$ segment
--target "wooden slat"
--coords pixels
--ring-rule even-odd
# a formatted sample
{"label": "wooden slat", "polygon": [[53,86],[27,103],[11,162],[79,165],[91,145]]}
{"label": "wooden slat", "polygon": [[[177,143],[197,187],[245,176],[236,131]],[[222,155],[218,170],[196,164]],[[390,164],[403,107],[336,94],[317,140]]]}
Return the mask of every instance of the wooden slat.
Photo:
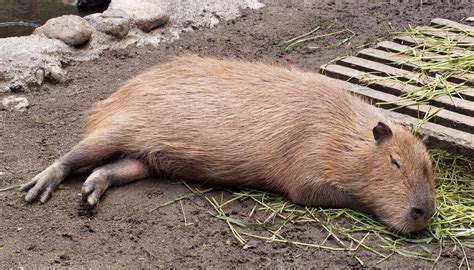
{"label": "wooden slat", "polygon": [[[409,54],[407,55],[418,53],[418,54],[422,53],[417,49],[412,47],[418,44],[423,44],[423,41],[406,36],[398,36],[393,39],[399,42],[383,41],[378,43],[374,46],[379,49],[383,49],[391,52]],[[474,55],[474,52],[472,51],[459,48],[458,50],[457,48],[452,50],[449,52],[457,56]],[[426,51],[424,51],[423,54],[429,57],[438,57],[442,55],[441,53],[437,53]]]}
{"label": "wooden slat", "polygon": [[[429,147],[443,149],[445,150],[459,153],[469,157],[474,157],[474,134],[471,134],[451,128],[428,122],[421,127],[419,131],[420,134],[428,136],[427,143]],[[361,96],[366,96],[365,93],[372,90],[365,86],[356,85],[354,84],[336,79],[328,78],[329,81],[333,83],[337,87],[346,90]],[[391,111],[381,110],[384,114],[398,122],[408,125],[414,125],[420,121],[414,117]],[[325,69],[325,66],[321,67]]]}
{"label": "wooden slat", "polygon": [[[461,114],[447,110],[441,110],[437,115],[435,121],[441,125],[452,128],[458,129],[467,132],[474,133],[474,118]],[[340,79],[346,80],[350,80],[353,82],[358,82],[358,76],[360,79],[361,72],[357,70],[352,69],[342,66],[331,64],[327,65],[321,66],[321,72],[326,75]],[[400,100],[397,96],[374,90],[366,86],[363,93],[357,93],[363,95],[377,102],[392,102]],[[422,116],[429,111],[429,105],[419,105],[415,106],[407,106],[396,110],[410,115],[416,117]],[[388,109],[396,108],[397,106],[393,104],[385,104],[381,106]]]}
{"label": "wooden slat", "polygon": [[426,35],[444,39],[454,40],[455,41],[459,44],[463,44],[473,46],[474,44],[474,37],[472,37],[468,35],[455,33],[444,30],[426,26],[421,26],[414,28],[417,30]]}
{"label": "wooden slat", "polygon": [[415,73],[405,70],[389,66],[376,62],[352,56],[350,56],[337,60],[337,63],[345,66],[352,67],[357,67],[356,69],[363,71],[385,76],[396,76],[399,80],[410,81],[410,83],[421,86],[421,85],[433,83],[434,82],[433,78],[426,77],[428,76],[417,78]]}
{"label": "wooden slat", "polygon": [[[407,40],[408,45],[389,41],[384,41],[377,43],[375,47],[378,49],[382,49],[388,51],[396,53],[401,53],[409,55],[423,55],[427,57],[438,58],[446,57],[446,55],[439,53],[435,53],[431,51],[423,51],[423,52],[416,48],[410,46],[417,45],[409,42],[415,42],[415,40],[410,37],[404,36],[399,36],[394,39],[402,39],[403,41]],[[473,51],[461,49],[456,49],[450,52],[456,56],[474,55]]]}
{"label": "wooden slat", "polygon": [[[434,78],[427,76],[420,77],[415,73],[405,70],[389,66],[379,63],[356,57],[350,56],[338,60],[336,63],[351,67],[357,67],[357,69],[367,72],[372,72],[376,74],[382,74],[385,76],[397,76],[398,79],[405,79],[405,81],[410,81],[410,83],[419,85],[432,84],[437,84]],[[468,88],[460,94],[463,98],[474,102],[474,88]],[[447,83],[447,85],[454,87],[455,85],[451,83]]]}
{"label": "wooden slat", "polygon": [[[357,55],[358,57],[381,63],[406,70],[411,71],[417,70],[420,66],[423,66],[426,62],[414,59],[411,56],[400,53],[396,53],[384,51],[378,49],[368,48],[360,51]],[[470,74],[466,74],[464,75],[452,76],[447,78],[448,81],[459,84],[460,83],[464,83],[470,86],[474,86],[474,75]],[[429,72],[429,75],[433,77],[437,73],[433,72]],[[448,57],[446,56],[440,56],[443,57]]]}
{"label": "wooden slat", "polygon": [[440,18],[436,18],[431,21],[432,26],[433,25],[440,26],[447,26],[460,29],[460,30],[465,31],[472,32],[472,35],[474,35],[474,27],[467,25],[458,23],[454,21],[449,20]]}
{"label": "wooden slat", "polygon": [[357,54],[357,56],[366,59],[378,62],[389,65],[395,65],[400,68],[410,71],[414,70],[419,66],[423,64],[423,62],[419,60],[413,58],[411,55],[407,55],[402,53],[389,52],[384,50],[369,48],[361,50]]}
{"label": "wooden slat", "polygon": [[[426,42],[422,39],[418,38],[409,36],[410,35],[404,35],[400,34],[400,35],[394,37],[394,42],[403,45],[408,46],[412,46],[423,45],[429,48],[429,44],[425,43]],[[468,50],[464,48],[458,47],[454,47],[450,49],[450,53],[453,54],[460,56],[467,55],[474,55],[474,51]]]}

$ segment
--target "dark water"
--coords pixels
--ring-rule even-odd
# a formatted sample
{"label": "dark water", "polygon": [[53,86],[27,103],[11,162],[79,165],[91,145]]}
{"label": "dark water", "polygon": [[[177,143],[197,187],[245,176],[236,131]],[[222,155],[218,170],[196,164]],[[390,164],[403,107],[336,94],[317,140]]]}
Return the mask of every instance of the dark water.
{"label": "dark water", "polygon": [[0,0],[0,38],[15,36],[30,35],[36,27],[45,23],[48,19],[67,14],[73,14],[81,16],[103,11],[107,7],[103,7],[86,10],[81,10],[75,5],[76,1],[68,0]]}

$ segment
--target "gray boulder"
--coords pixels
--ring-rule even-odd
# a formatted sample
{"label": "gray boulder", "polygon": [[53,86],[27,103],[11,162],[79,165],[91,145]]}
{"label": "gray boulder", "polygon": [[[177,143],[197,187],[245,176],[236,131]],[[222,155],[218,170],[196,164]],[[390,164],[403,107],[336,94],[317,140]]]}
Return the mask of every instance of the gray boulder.
{"label": "gray boulder", "polygon": [[165,24],[169,21],[169,15],[165,9],[157,4],[150,2],[143,1],[123,0],[113,0],[109,6],[108,10],[105,11],[104,14],[112,17],[117,16],[128,18],[130,18],[136,26],[145,32],[149,32],[154,29]]}
{"label": "gray boulder", "polygon": [[130,25],[129,20],[121,17],[108,17],[105,15],[97,13],[98,14],[93,14],[86,17],[85,18],[91,25],[99,31],[106,34],[113,36],[120,39],[124,38],[128,33],[130,29]]}
{"label": "gray boulder", "polygon": [[51,39],[58,39],[71,46],[75,46],[84,44],[88,41],[90,37],[92,32],[91,28],[85,19],[75,15],[66,15],[59,17],[48,20],[43,26],[36,28],[33,34],[42,34]]}

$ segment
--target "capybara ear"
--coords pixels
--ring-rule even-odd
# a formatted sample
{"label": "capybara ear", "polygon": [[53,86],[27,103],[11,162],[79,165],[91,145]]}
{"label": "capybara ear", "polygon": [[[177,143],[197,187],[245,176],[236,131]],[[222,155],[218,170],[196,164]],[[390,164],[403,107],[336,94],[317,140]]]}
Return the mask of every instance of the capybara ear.
{"label": "capybara ear", "polygon": [[378,123],[373,129],[373,136],[377,143],[381,143],[383,141],[392,137],[392,132],[389,126],[382,122],[378,122]]}

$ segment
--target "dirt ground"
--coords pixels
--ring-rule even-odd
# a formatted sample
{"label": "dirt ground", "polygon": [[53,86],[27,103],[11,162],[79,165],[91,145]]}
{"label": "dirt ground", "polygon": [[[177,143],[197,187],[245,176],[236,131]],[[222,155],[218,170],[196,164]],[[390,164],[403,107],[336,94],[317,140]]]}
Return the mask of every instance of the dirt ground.
{"label": "dirt ground", "polygon": [[[67,69],[71,79],[66,85],[47,85],[40,91],[26,94],[32,106],[26,113],[0,112],[0,188],[26,181],[39,172],[79,141],[82,127],[89,107],[94,103],[108,96],[126,80],[151,66],[167,61],[170,56],[186,52],[217,56],[226,56],[292,64],[308,70],[317,70],[319,66],[336,57],[355,53],[361,48],[389,38],[388,21],[397,31],[408,25],[427,25],[432,18],[439,17],[460,21],[474,13],[469,4],[434,4],[419,6],[420,1],[395,5],[383,4],[335,4],[331,2],[312,4],[317,1],[270,1],[265,8],[258,10],[245,10],[242,17],[221,23],[214,28],[186,33],[175,44],[163,44],[155,48],[132,48],[121,51],[105,53],[95,61],[70,64]],[[304,249],[289,245],[254,241],[251,248],[245,249],[238,245],[225,223],[209,214],[210,208],[205,200],[197,198],[182,202],[190,226],[185,226],[179,202],[149,214],[146,210],[189,192],[179,181],[168,179],[150,179],[110,189],[103,198],[96,214],[91,216],[81,214],[78,193],[86,175],[79,175],[65,182],[46,205],[25,204],[21,194],[15,191],[0,192],[0,268],[74,267],[103,268],[246,268],[275,267],[308,268],[313,267],[360,268],[358,261],[346,253],[312,249]],[[330,49],[282,51],[280,43],[296,35],[307,32],[318,25],[329,32],[349,28],[357,34],[348,46]],[[430,268],[431,263],[395,255],[378,264],[379,257],[361,249],[357,255],[368,267],[393,268]],[[320,228],[309,225],[292,226],[289,233],[297,240],[320,242],[326,234]],[[445,249],[436,267],[442,268],[457,268],[462,255]],[[229,209],[237,215],[251,205],[247,202],[235,202]],[[473,250],[468,250],[470,258],[474,258]]]}

